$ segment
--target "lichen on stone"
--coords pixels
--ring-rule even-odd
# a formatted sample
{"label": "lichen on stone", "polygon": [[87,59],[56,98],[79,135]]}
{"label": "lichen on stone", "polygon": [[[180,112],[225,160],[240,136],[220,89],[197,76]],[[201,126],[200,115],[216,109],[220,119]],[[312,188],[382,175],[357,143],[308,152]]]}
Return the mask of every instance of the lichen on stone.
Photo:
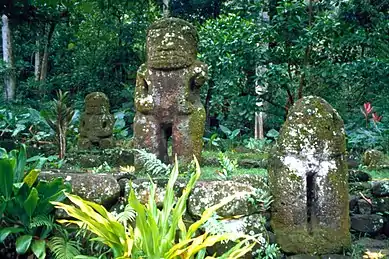
{"label": "lichen on stone", "polygon": [[85,101],[85,112],[81,115],[80,120],[80,126],[79,128],[80,134],[78,142],[78,146],[80,149],[101,148],[109,148],[113,146],[113,134],[114,116],[110,113],[109,109],[110,109],[108,97],[104,93],[98,92],[92,92],[86,96]]}
{"label": "lichen on stone", "polygon": [[345,138],[343,122],[339,115],[326,101],[318,97],[310,96],[300,99],[291,109],[283,126],[276,146],[273,150],[270,158],[268,167],[270,186],[274,199],[272,210],[272,225],[279,244],[284,251],[294,253],[314,253],[321,254],[338,252],[350,245],[350,236],[349,231],[347,165],[345,158]]}
{"label": "lichen on stone", "polygon": [[193,155],[200,159],[205,120],[205,111],[200,99],[200,93],[199,89],[205,82],[207,78],[207,66],[203,63],[196,60],[198,36],[195,27],[183,20],[175,18],[166,18],[158,21],[151,25],[147,34],[147,62],[138,69],[135,93],[136,114],[134,120],[134,148],[144,149],[154,154],[165,163],[169,163],[169,157],[167,153],[167,139],[172,136],[173,142],[173,154],[177,154],[180,159],[186,163],[192,160]]}

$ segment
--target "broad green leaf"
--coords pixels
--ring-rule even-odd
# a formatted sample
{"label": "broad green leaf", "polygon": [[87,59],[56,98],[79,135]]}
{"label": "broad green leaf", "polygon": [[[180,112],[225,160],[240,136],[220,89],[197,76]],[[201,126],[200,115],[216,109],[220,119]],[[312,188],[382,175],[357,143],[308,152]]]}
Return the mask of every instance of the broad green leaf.
{"label": "broad green leaf", "polygon": [[10,136],[14,137],[17,136],[20,132],[26,129],[26,125],[22,124],[16,124],[16,128],[14,129],[12,135]]}
{"label": "broad green leaf", "polygon": [[31,249],[34,254],[38,259],[42,259],[46,258],[46,241],[44,240],[35,240],[32,242]]}
{"label": "broad green leaf", "polygon": [[0,215],[4,215],[3,214],[7,206],[7,202],[4,197],[5,196],[0,196]]}
{"label": "broad green leaf", "polygon": [[279,132],[277,130],[273,129],[272,129],[268,131],[266,135],[267,137],[276,138],[279,136]]}
{"label": "broad green leaf", "polygon": [[8,157],[7,151],[3,148],[0,148],[0,159],[7,159]]}
{"label": "broad green leaf", "polygon": [[16,241],[16,251],[18,254],[22,254],[26,253],[26,252],[30,246],[31,242],[33,237],[30,235],[25,235],[18,237]]}
{"label": "broad green leaf", "polygon": [[27,174],[23,180],[23,182],[27,184],[30,187],[32,187],[38,177],[38,176],[40,172],[40,170],[36,169],[31,170],[28,174]]}
{"label": "broad green leaf", "polygon": [[219,125],[219,126],[223,133],[225,133],[228,137],[231,133],[231,130],[228,128],[222,125]]}
{"label": "broad green leaf", "polygon": [[230,134],[229,139],[233,140],[234,139],[235,139],[236,136],[240,133],[240,129],[236,129]]}
{"label": "broad green leaf", "polygon": [[28,197],[25,201],[23,205],[24,208],[26,212],[29,217],[32,217],[33,214],[37,205],[39,199],[38,195],[38,191],[34,188],[33,187]]}
{"label": "broad green leaf", "polygon": [[9,236],[7,235],[18,233],[20,233],[24,231],[24,228],[12,227],[7,227],[9,228],[4,228],[0,230],[0,243],[1,243]]}
{"label": "broad green leaf", "polygon": [[11,161],[11,159],[1,159],[0,162],[0,195],[4,195],[7,200],[11,197],[13,185],[14,174],[14,170]]}
{"label": "broad green leaf", "polygon": [[19,150],[19,155],[18,153],[17,161],[14,178],[14,182],[20,182],[22,179],[24,175],[24,170],[26,163],[27,156],[26,153],[26,146],[23,144],[22,144]]}

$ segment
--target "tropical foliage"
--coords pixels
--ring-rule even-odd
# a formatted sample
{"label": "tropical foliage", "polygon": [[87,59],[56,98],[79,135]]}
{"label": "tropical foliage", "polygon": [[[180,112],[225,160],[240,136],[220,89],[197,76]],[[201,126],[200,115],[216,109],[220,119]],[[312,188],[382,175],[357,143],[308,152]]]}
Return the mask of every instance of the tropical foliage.
{"label": "tropical foliage", "polygon": [[26,149],[23,144],[18,152],[16,149],[8,153],[4,149],[0,148],[0,227],[0,243],[4,242],[7,237],[12,236],[16,237],[16,252],[19,254],[24,254],[31,251],[37,258],[41,259],[45,258],[46,254],[47,239],[51,236],[53,231],[56,226],[52,213],[54,206],[49,202],[56,201],[63,201],[65,198],[65,190],[69,191],[69,187],[65,186],[62,179],[57,179],[49,182],[38,180],[39,170],[34,169],[25,175],[26,153]]}
{"label": "tropical foliage", "polygon": [[[191,190],[200,176],[200,168],[196,159],[196,172],[192,174],[180,198],[175,203],[174,196],[174,184],[179,174],[177,160],[173,169],[166,187],[166,193],[163,202],[163,209],[158,209],[154,198],[155,194],[155,184],[151,184],[149,197],[147,205],[143,205],[136,197],[133,188],[128,199],[129,205],[136,211],[135,228],[128,224],[123,225],[110,213],[101,206],[67,193],[67,196],[74,205],[68,205],[53,201],[57,208],[61,208],[77,220],[61,220],[62,223],[74,223],[89,230],[98,236],[97,240],[109,246],[112,250],[115,258],[136,258],[140,257],[155,258],[205,258],[205,248],[218,242],[230,240],[238,242],[234,247],[219,258],[239,258],[251,250],[256,242],[255,238],[241,234],[226,233],[220,234],[212,234],[206,231],[203,235],[195,235],[202,225],[209,220],[217,209],[232,201],[236,197],[230,196],[220,203],[205,210],[200,219],[187,228],[183,220],[183,216],[186,210],[186,203]],[[175,242],[179,231],[179,242]]]}
{"label": "tropical foliage", "polygon": [[[228,1],[214,0],[190,1],[171,1],[171,14],[191,21],[197,26],[200,34],[199,58],[209,65],[209,83],[203,87],[203,102],[206,107],[209,127],[219,123],[230,128],[239,129],[244,134],[253,132],[254,113],[262,109],[269,115],[267,121],[268,128],[279,128],[289,107],[301,96],[311,94],[322,96],[337,108],[347,123],[356,121],[355,114],[363,103],[372,102],[381,114],[383,123],[387,123],[388,103],[384,97],[388,90],[388,37],[389,27],[387,20],[388,1],[334,0],[327,1],[301,0],[240,0]],[[126,124],[131,124],[134,111],[133,96],[136,70],[145,60],[145,33],[148,26],[155,20],[161,17],[163,1],[157,0],[128,1],[122,0],[107,1],[101,0],[92,0],[12,1],[1,7],[3,13],[7,13],[11,22],[14,47],[15,73],[17,80],[17,101],[38,110],[45,108],[46,104],[55,94],[57,90],[68,91],[76,109],[80,109],[85,95],[93,91],[102,91],[109,95],[114,111],[126,111]],[[259,99],[256,90],[257,86],[265,86]],[[261,109],[256,102],[265,102]]]}

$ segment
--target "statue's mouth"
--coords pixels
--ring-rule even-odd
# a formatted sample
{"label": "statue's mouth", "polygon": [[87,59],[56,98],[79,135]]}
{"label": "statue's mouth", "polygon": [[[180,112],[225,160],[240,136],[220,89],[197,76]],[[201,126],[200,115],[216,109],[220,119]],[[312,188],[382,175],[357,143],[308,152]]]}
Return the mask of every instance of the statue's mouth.
{"label": "statue's mouth", "polygon": [[187,59],[190,55],[187,53],[184,54],[182,51],[172,50],[159,50],[161,51],[157,51],[153,54],[150,53],[149,56],[149,60],[153,61],[164,60],[169,60],[178,58],[181,59]]}

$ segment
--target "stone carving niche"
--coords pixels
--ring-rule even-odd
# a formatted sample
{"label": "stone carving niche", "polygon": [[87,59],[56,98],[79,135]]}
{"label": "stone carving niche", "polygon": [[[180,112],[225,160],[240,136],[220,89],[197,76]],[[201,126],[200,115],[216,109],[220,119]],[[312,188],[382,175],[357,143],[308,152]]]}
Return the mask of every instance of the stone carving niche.
{"label": "stone carving niche", "polygon": [[109,148],[113,146],[113,134],[114,116],[110,112],[109,98],[103,93],[99,92],[94,92],[87,95],[85,99],[85,110],[80,119],[80,125],[79,130],[80,134],[78,142],[78,146],[80,149],[101,148]]}
{"label": "stone carving niche", "polygon": [[173,154],[177,154],[181,161],[187,162],[193,159],[193,153],[199,159],[202,147],[205,118],[205,110],[200,100],[200,87],[205,83],[207,75],[207,65],[197,60],[196,61],[198,36],[195,27],[183,20],[175,18],[166,18],[158,21],[151,25],[147,34],[147,62],[138,68],[136,84],[135,97],[136,114],[134,120],[134,148],[145,149],[155,155],[164,162],[169,162],[167,147],[168,138],[172,136],[173,146]]}
{"label": "stone carving niche", "polygon": [[298,100],[289,113],[287,119],[282,128],[275,148],[272,153],[269,163],[269,176],[270,186],[273,197],[271,224],[275,233],[277,242],[286,253],[326,254],[337,253],[349,247],[351,242],[349,230],[350,226],[349,217],[348,189],[345,134],[343,122],[338,113],[322,98],[310,96]]}

